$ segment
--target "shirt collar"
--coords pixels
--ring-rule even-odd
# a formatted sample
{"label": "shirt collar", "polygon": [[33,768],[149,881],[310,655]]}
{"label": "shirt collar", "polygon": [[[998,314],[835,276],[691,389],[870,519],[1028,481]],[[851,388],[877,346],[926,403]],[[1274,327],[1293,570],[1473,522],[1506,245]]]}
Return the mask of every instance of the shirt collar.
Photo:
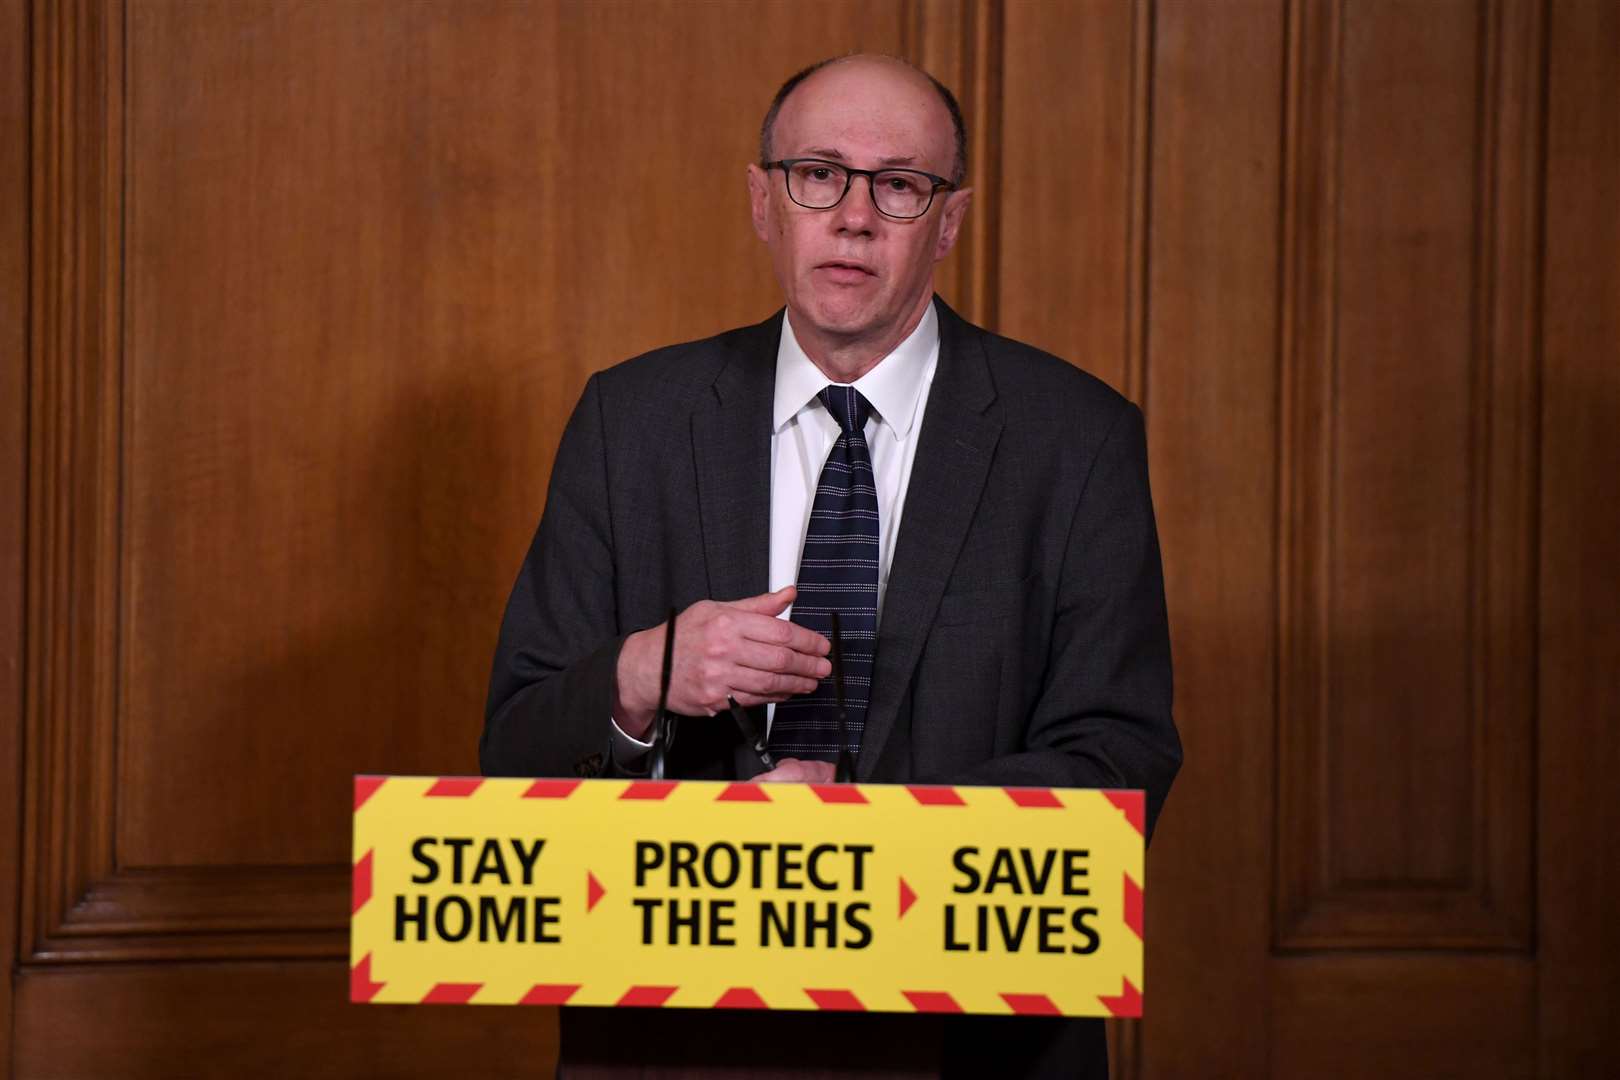
{"label": "shirt collar", "polygon": [[[939,347],[939,325],[934,303],[930,303],[914,331],[853,385],[867,400],[897,441],[907,435],[916,419],[917,403]],[[785,313],[777,355],[772,431],[779,431],[828,385],[828,379],[802,349],[792,329],[790,317]]]}

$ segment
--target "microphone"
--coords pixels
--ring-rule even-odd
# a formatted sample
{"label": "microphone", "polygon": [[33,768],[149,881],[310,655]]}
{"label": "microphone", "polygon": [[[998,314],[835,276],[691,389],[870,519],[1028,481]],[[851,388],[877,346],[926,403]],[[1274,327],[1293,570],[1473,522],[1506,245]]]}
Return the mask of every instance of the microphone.
{"label": "microphone", "polygon": [[677,614],[676,609],[671,606],[666,624],[666,638],[663,651],[659,699],[655,717],[653,743],[650,753],[649,777],[653,780],[663,780],[666,776],[666,761],[667,747],[672,737],[673,720],[667,712],[668,693],[672,679],[673,647]]}
{"label": "microphone", "polygon": [[727,696],[728,710],[743,739],[744,744],[750,747],[759,758],[765,770],[772,770],[775,766],[774,760],[768,749],[767,739],[733,697]]}
{"label": "microphone", "polygon": [[831,659],[837,707],[839,748],[835,768],[834,782],[843,783],[853,782],[854,777],[854,764],[849,749],[849,741],[847,729],[847,714],[839,613],[835,610],[830,612],[831,622]]}

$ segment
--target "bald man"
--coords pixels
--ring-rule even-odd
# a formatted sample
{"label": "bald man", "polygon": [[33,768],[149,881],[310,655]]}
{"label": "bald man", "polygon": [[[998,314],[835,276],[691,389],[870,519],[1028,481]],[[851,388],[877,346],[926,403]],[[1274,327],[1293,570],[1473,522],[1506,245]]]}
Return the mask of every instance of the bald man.
{"label": "bald man", "polygon": [[[786,306],[762,323],[638,357],[592,376],[561,440],[544,514],[506,610],[491,683],[480,759],[486,775],[645,775],[649,766],[668,611],[677,611],[669,705],[680,720],[662,763],[671,778],[833,782],[842,767],[862,782],[1145,788],[1150,832],[1182,757],[1172,714],[1169,639],[1141,416],[1131,403],[1069,363],[965,323],[933,293],[934,266],[952,250],[968,208],[965,131],[955,97],[931,76],[890,57],[856,56],[825,61],[793,76],[780,88],[762,123],[760,160],[746,168],[752,227],[768,248]],[[640,1075],[643,1061],[698,1075],[825,1075],[845,1067],[888,1076],[1106,1076],[1106,1048],[1100,1021],[564,1009],[563,1075]],[[848,709],[834,712],[828,628],[839,614]]]}

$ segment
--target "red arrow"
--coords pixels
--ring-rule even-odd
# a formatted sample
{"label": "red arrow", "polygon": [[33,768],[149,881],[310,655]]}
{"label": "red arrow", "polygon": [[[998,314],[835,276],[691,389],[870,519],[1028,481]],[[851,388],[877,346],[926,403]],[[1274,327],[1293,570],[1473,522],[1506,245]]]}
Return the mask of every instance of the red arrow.
{"label": "red arrow", "polygon": [[902,876],[899,880],[899,917],[903,917],[918,898]]}
{"label": "red arrow", "polygon": [[592,911],[605,893],[603,888],[591,872],[587,870],[587,911]]}

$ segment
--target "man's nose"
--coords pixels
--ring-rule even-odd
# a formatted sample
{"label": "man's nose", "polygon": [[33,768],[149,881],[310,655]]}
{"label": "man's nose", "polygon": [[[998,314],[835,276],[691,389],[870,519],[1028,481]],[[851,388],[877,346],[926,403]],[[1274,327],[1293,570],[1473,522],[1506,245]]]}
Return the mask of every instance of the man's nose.
{"label": "man's nose", "polygon": [[870,233],[877,217],[871,186],[871,177],[854,176],[843,198],[834,209],[836,228],[842,232]]}

